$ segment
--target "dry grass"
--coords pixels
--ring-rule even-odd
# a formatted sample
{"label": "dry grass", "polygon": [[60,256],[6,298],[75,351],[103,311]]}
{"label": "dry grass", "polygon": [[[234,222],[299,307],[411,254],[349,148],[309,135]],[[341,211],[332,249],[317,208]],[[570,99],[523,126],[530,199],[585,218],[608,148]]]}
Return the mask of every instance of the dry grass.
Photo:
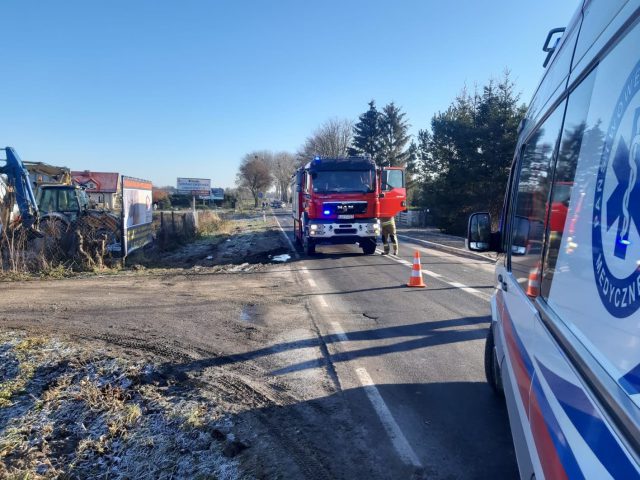
{"label": "dry grass", "polygon": [[233,222],[220,215],[214,211],[208,211],[204,210],[199,212],[198,221],[198,234],[202,236],[221,235],[230,235],[234,226]]}
{"label": "dry grass", "polygon": [[217,405],[204,403],[187,394],[172,394],[151,379],[160,375],[152,365],[122,360],[68,346],[54,339],[27,336],[18,333],[0,334],[0,448],[0,478],[70,478],[123,479],[128,478],[173,479],[211,478],[232,480],[242,478],[237,462],[222,455],[224,443],[210,434],[223,416]]}
{"label": "dry grass", "polygon": [[19,228],[13,229],[4,229],[0,235],[0,274],[4,280],[23,279],[32,275],[53,279],[71,276],[76,272],[104,272],[119,266],[117,259],[112,258],[105,245],[106,239],[105,235],[100,236],[94,228],[85,225],[82,230],[68,230],[62,231],[60,222],[44,222],[39,226],[42,237],[38,237]]}

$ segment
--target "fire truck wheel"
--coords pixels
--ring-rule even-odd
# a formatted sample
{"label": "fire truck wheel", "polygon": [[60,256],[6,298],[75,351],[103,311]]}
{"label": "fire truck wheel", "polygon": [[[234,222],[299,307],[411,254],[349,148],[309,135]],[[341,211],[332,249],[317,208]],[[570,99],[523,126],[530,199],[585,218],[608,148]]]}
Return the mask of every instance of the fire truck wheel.
{"label": "fire truck wheel", "polygon": [[361,248],[363,249],[363,253],[366,255],[371,255],[375,253],[376,247],[376,241],[372,239],[367,239],[360,243]]}

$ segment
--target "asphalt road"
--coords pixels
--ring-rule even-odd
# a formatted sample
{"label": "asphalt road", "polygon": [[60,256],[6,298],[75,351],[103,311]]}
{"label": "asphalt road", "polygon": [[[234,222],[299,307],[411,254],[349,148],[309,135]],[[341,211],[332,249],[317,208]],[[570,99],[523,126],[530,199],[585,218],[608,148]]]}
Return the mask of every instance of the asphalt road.
{"label": "asphalt road", "polygon": [[[483,351],[490,317],[489,299],[493,289],[493,265],[484,261],[465,258],[429,249],[405,240],[401,242],[399,258],[377,255],[365,256],[357,246],[318,246],[316,256],[306,258],[298,248],[296,276],[309,296],[318,330],[325,342],[332,376],[350,404],[351,412],[376,447],[379,461],[386,466],[390,478],[449,478],[472,479],[517,478],[518,474],[505,405],[503,401],[493,395],[484,378]],[[427,289],[406,288],[415,249],[420,252]],[[276,216],[284,231],[292,241],[290,212],[276,212]],[[317,363],[301,361],[286,368],[281,374],[312,369]]]}

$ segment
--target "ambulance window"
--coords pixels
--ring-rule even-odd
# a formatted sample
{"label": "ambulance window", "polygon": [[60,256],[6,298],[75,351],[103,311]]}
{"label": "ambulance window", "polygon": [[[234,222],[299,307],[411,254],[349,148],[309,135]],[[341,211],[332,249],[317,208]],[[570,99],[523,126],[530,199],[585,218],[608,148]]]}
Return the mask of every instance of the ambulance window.
{"label": "ambulance window", "polygon": [[580,29],[580,33],[575,54],[575,60],[577,63],[598,38],[603,33],[607,26],[615,17],[626,3],[626,0],[608,0],[606,1],[588,1],[584,8],[584,17]]}
{"label": "ambulance window", "polygon": [[547,251],[543,272],[542,291],[542,297],[548,298],[560,248],[565,233],[568,248],[573,249],[577,245],[575,237],[575,223],[578,218],[574,215],[568,217],[569,207],[573,193],[577,163],[583,142],[589,141],[590,133],[586,131],[586,120],[595,77],[592,72],[569,96],[562,136],[559,146],[551,197],[551,207],[549,215]]}
{"label": "ambulance window", "polygon": [[512,273],[518,283],[528,295],[536,297],[539,293],[542,255],[548,199],[551,179],[552,163],[563,116],[563,104],[532,134],[526,143],[521,155],[517,194],[514,212],[511,222],[511,244],[510,253]]}

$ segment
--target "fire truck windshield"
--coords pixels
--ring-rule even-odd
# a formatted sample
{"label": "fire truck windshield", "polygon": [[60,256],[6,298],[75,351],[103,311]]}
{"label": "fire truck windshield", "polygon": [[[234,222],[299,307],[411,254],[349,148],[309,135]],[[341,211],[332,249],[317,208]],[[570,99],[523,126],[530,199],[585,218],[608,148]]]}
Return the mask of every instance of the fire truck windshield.
{"label": "fire truck windshield", "polygon": [[339,193],[348,192],[367,193],[374,192],[375,183],[375,174],[374,170],[365,170],[361,171],[319,171],[312,174],[313,193]]}

